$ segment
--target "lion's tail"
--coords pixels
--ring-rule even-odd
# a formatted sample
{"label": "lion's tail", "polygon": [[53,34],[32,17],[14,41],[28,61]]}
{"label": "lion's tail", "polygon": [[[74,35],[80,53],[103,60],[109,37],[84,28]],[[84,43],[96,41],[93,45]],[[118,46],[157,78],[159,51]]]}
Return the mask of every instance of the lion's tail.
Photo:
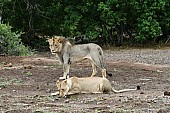
{"label": "lion's tail", "polygon": [[138,86],[134,89],[127,89],[119,90],[115,90],[113,87],[112,90],[114,93],[119,93],[131,91],[140,90],[140,86]]}
{"label": "lion's tail", "polygon": [[96,49],[98,49],[99,59],[101,65],[100,66],[103,70],[104,67],[104,62],[105,64],[103,57],[104,56],[102,48],[100,46]]}
{"label": "lion's tail", "polygon": [[[102,70],[104,67],[105,69],[105,64],[106,62],[104,60],[103,55],[104,57],[103,51],[101,47],[99,47],[98,50],[99,54],[99,58]],[[110,72],[109,74],[107,70],[106,73],[106,74],[111,77],[112,75]]]}
{"label": "lion's tail", "polygon": [[109,74],[106,70],[107,75],[111,77],[112,75],[110,72]]}

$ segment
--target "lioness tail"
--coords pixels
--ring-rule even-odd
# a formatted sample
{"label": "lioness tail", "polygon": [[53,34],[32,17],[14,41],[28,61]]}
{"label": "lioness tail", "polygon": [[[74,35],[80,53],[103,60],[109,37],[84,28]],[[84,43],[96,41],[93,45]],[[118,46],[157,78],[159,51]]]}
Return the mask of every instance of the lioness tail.
{"label": "lioness tail", "polygon": [[116,93],[120,93],[130,91],[140,90],[140,86],[138,86],[134,89],[127,89],[119,90],[115,90],[113,87],[112,90],[115,94]]}

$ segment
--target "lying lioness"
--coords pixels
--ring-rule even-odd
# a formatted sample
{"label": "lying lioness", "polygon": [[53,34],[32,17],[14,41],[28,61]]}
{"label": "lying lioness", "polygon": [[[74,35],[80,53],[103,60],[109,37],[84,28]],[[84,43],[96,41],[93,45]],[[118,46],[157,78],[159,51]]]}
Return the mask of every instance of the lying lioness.
{"label": "lying lioness", "polygon": [[97,68],[98,66],[101,70],[103,77],[106,77],[106,73],[110,76],[112,75],[108,73],[107,73],[105,68],[104,65],[103,52],[102,48],[98,45],[93,43],[83,44],[76,45],[72,45],[68,40],[61,36],[55,36],[51,38],[48,38],[49,46],[50,49],[52,54],[55,54],[56,56],[59,60],[62,65],[63,63],[63,68],[64,74],[63,72],[63,77],[60,77],[60,79],[64,79],[69,78],[69,74],[70,64],[73,62],[78,62],[83,60],[84,59],[89,59],[91,63],[93,71],[91,76],[93,76],[97,74]]}
{"label": "lying lioness", "polygon": [[119,93],[127,91],[131,91],[138,90],[141,88],[138,86],[134,89],[130,89],[116,90],[113,88],[112,87],[108,79],[99,77],[88,77],[80,78],[76,77],[72,77],[70,78],[69,78],[60,82],[59,79],[56,83],[57,87],[59,91],[60,92],[53,93],[50,95],[55,95],[59,94],[62,98],[63,97],[67,95],[79,93],[108,93],[112,92]]}

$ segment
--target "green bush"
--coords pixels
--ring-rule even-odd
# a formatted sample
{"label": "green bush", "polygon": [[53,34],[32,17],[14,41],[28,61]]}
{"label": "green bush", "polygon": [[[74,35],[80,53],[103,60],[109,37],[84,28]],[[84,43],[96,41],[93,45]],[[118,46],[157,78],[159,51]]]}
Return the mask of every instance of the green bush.
{"label": "green bush", "polygon": [[12,27],[6,24],[0,24],[0,53],[4,53],[10,55],[14,55],[23,56],[32,54],[32,53],[29,48],[23,45],[20,38],[19,38],[21,34],[21,33],[12,32],[11,29]]}

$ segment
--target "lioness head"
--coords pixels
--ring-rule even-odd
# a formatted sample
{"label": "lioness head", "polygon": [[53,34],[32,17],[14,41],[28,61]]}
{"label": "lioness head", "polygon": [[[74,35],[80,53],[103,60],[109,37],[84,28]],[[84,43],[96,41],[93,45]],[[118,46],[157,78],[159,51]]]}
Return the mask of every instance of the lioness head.
{"label": "lioness head", "polygon": [[57,87],[59,91],[59,95],[62,97],[66,96],[69,90],[69,87],[67,83],[67,80],[64,80],[60,82],[59,79],[56,83]]}
{"label": "lioness head", "polygon": [[48,38],[49,46],[50,49],[52,54],[55,54],[61,52],[63,44],[65,41],[64,37],[59,36],[55,36],[51,38]]}

